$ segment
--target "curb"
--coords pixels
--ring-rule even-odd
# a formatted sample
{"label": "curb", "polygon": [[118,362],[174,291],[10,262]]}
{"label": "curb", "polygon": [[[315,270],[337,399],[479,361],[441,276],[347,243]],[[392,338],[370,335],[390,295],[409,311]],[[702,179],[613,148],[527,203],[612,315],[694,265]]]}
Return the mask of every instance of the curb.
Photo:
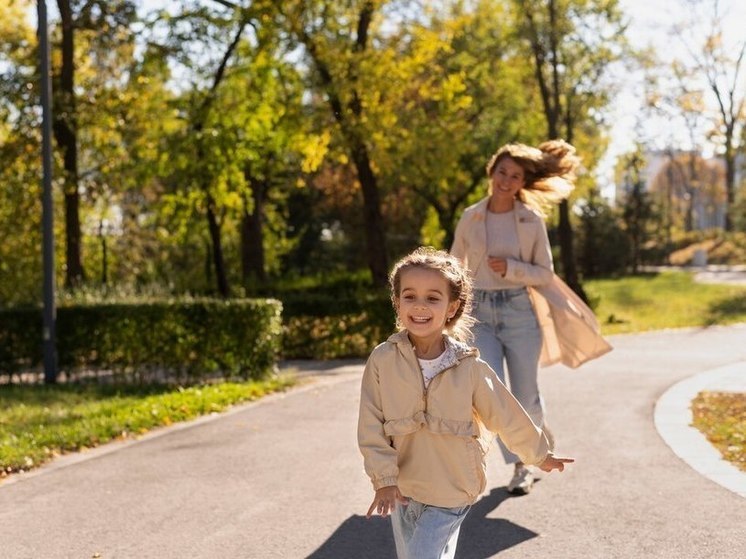
{"label": "curb", "polygon": [[746,499],[746,473],[727,461],[723,460],[719,452],[700,431],[691,426],[692,416],[690,408],[691,402],[701,390],[714,391],[746,392],[746,362],[742,361],[734,364],[697,374],[670,387],[655,403],[654,422],[659,434],[674,453],[696,471],[714,482]]}

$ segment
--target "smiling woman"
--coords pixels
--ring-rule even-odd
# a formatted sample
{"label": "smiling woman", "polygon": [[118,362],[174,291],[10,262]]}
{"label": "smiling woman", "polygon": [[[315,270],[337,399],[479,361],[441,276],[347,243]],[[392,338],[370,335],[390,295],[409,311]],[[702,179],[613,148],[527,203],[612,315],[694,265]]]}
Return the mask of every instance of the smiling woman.
{"label": "smiling woman", "polygon": [[[553,140],[534,147],[522,144],[509,144],[501,147],[491,158],[486,167],[490,188],[488,197],[466,209],[458,224],[451,252],[463,261],[474,279],[475,323],[473,328],[474,340],[482,358],[491,366],[504,384],[508,378],[511,390],[529,414],[536,425],[546,430],[544,406],[538,387],[538,367],[545,340],[554,339],[545,330],[534,307],[535,295],[531,290],[547,286],[554,280],[552,254],[543,217],[546,207],[567,197],[574,188],[575,170],[580,165],[574,147],[562,140]],[[501,444],[505,461],[516,464],[514,476],[508,487],[513,494],[526,494],[532,489],[533,475],[516,456]]]}

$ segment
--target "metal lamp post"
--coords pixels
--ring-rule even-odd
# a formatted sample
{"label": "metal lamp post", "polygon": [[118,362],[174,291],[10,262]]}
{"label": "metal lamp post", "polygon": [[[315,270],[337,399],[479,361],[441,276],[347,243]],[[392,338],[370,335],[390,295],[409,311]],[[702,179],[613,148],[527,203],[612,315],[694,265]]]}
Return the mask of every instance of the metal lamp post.
{"label": "metal lamp post", "polygon": [[37,0],[40,62],[40,84],[42,111],[42,152],[43,174],[42,204],[43,238],[43,297],[44,301],[43,320],[43,358],[45,383],[56,383],[57,368],[55,342],[56,338],[56,323],[53,217],[52,180],[52,118],[51,103],[50,50],[48,36],[47,9],[45,0]]}

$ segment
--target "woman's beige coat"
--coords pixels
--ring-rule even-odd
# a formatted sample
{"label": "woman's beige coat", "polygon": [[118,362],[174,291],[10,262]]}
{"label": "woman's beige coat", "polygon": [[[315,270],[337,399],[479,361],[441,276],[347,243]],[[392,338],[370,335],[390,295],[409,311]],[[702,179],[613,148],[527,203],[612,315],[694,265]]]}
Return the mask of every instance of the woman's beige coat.
{"label": "woman's beige coat", "polygon": [[478,350],[447,337],[444,369],[425,387],[420,367],[406,331],[400,331],[374,349],[367,362],[362,379],[358,431],[358,441],[365,467],[375,490],[396,484],[403,495],[429,505],[452,508],[472,504],[484,490],[486,483],[486,454],[496,434],[525,464],[540,464],[549,453],[547,439],[488,365],[478,358]]}
{"label": "woman's beige coat", "polygon": [[[544,366],[559,362],[574,368],[611,350],[611,346],[601,337],[598,323],[591,309],[554,273],[550,246],[543,218],[521,202],[516,200],[514,210],[519,247],[520,260],[509,259],[505,279],[527,285],[543,336],[543,341],[540,364]],[[461,259],[474,276],[479,267],[487,265],[487,236],[486,221],[489,196],[465,210],[457,226],[451,253]]]}

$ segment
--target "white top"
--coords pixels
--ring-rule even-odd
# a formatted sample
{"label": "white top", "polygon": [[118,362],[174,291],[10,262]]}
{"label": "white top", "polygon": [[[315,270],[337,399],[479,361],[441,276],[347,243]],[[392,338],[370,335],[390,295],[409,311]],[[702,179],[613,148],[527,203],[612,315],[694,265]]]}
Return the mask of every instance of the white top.
{"label": "white top", "polygon": [[[486,219],[487,247],[487,256],[499,257],[516,260],[520,260],[520,246],[516,226],[515,209],[508,212],[494,213],[487,210]],[[523,285],[505,279],[490,269],[485,260],[484,265],[479,266],[474,279],[474,289],[489,290],[515,288]]]}
{"label": "white top", "polygon": [[423,376],[425,387],[427,388],[431,380],[444,369],[442,364],[447,352],[445,351],[437,357],[433,359],[418,359]]}

